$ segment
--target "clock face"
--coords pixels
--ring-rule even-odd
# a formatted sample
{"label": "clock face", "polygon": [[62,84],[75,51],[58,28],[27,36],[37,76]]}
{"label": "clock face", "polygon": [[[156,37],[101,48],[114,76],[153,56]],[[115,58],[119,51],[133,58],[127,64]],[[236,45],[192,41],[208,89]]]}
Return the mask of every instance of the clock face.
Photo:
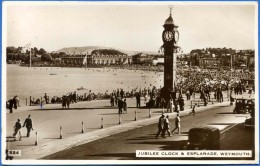
{"label": "clock face", "polygon": [[174,32],[174,37],[175,43],[179,41],[179,32],[177,31]]}
{"label": "clock face", "polygon": [[173,40],[174,36],[173,32],[171,31],[164,31],[163,36],[163,41],[169,42]]}

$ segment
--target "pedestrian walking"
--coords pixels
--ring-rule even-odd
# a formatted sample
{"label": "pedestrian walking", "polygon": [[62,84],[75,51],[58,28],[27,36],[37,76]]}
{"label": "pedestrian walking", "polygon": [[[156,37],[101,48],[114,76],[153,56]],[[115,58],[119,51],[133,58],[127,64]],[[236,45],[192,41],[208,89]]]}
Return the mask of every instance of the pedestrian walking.
{"label": "pedestrian walking", "polygon": [[186,92],[187,100],[190,100],[190,91],[188,89]]}
{"label": "pedestrian walking", "polygon": [[126,114],[127,114],[127,103],[125,98],[123,104],[123,109]]}
{"label": "pedestrian walking", "polygon": [[121,98],[125,97],[124,96],[124,93],[123,89],[121,89],[120,94]]}
{"label": "pedestrian walking", "polygon": [[185,103],[184,104],[184,99],[182,97],[180,98],[179,99],[180,111],[184,111],[184,107]]}
{"label": "pedestrian walking", "polygon": [[167,106],[167,112],[171,111],[169,112],[173,113],[174,107],[174,103],[172,98],[171,96]]}
{"label": "pedestrian walking", "polygon": [[20,120],[19,118],[15,124],[14,129],[14,135],[13,133],[14,140],[16,140],[16,136],[18,132],[18,137],[20,141],[22,137],[21,130],[20,131],[22,124],[21,126]]}
{"label": "pedestrian walking", "polygon": [[189,113],[194,115],[192,116],[195,116],[195,112],[196,114],[195,109],[195,108],[197,104],[195,103],[193,107],[192,106],[192,111]]}
{"label": "pedestrian walking", "polygon": [[121,99],[118,98],[118,114],[122,114],[123,107],[124,103]]}
{"label": "pedestrian walking", "polygon": [[118,106],[118,100],[115,96],[115,106]]}
{"label": "pedestrian walking", "polygon": [[66,96],[66,105],[69,110],[69,108],[71,100],[70,96]]}
{"label": "pedestrian walking", "polygon": [[141,97],[139,93],[136,94],[136,98],[137,106],[135,107],[140,108],[140,101]]}
{"label": "pedestrian walking", "polygon": [[169,116],[168,114],[164,120],[164,124],[162,133],[162,137],[165,138],[165,133],[167,132],[169,137],[173,136],[171,135],[170,126]]}
{"label": "pedestrian walking", "polygon": [[66,108],[66,96],[63,96],[62,99],[62,107],[63,109]]}
{"label": "pedestrian walking", "polygon": [[45,103],[48,104],[49,103],[47,93],[45,93],[44,98],[45,99]]}
{"label": "pedestrian walking", "polygon": [[18,96],[14,96],[13,101],[13,106],[16,110],[17,108],[17,102],[16,97]]}
{"label": "pedestrian walking", "polygon": [[31,130],[33,130],[33,123],[31,118],[29,114],[27,119],[26,117],[25,123],[24,121],[23,127],[27,126],[26,127],[27,129],[27,137],[31,136],[30,135]]}
{"label": "pedestrian walking", "polygon": [[77,95],[75,90],[72,96],[74,104],[75,103],[77,103]]}
{"label": "pedestrian walking", "polygon": [[15,100],[18,108],[19,107],[21,106],[19,101],[20,101],[17,95],[15,96]]}
{"label": "pedestrian walking", "polygon": [[8,99],[8,107],[10,111],[10,113],[13,113],[14,102],[12,97],[9,101]]}
{"label": "pedestrian walking", "polygon": [[174,133],[174,132],[177,128],[178,130],[178,134],[180,134],[180,127],[181,127],[179,114],[178,113],[175,119],[175,129],[172,130],[173,135]]}
{"label": "pedestrian walking", "polygon": [[178,100],[176,98],[174,101],[174,111],[178,113],[179,113],[178,106]]}
{"label": "pedestrian walking", "polygon": [[158,138],[161,133],[161,137],[162,135],[163,129],[164,127],[164,121],[165,117],[162,113],[162,115],[159,119],[158,126],[158,131],[155,138]]}
{"label": "pedestrian walking", "polygon": [[162,98],[161,101],[161,107],[163,108],[167,108],[165,107],[166,103],[166,102],[164,98]]}
{"label": "pedestrian walking", "polygon": [[110,100],[111,107],[115,106],[114,105],[114,101],[115,99],[113,94],[112,93]]}

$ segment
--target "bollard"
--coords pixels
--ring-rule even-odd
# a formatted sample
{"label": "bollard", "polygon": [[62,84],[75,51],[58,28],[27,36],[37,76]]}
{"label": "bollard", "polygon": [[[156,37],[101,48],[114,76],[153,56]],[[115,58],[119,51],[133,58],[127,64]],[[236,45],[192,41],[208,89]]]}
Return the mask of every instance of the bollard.
{"label": "bollard", "polygon": [[41,98],[40,104],[42,107],[42,96]]}
{"label": "bollard", "polygon": [[62,139],[62,126],[60,126],[60,139]]}
{"label": "bollard", "polygon": [[103,123],[103,116],[101,119],[101,129],[103,129],[104,128]]}
{"label": "bollard", "polygon": [[151,118],[151,111],[149,107],[149,118]]}
{"label": "bollard", "polygon": [[36,139],[35,144],[37,147],[38,143],[38,135],[36,130]]}
{"label": "bollard", "polygon": [[26,107],[27,105],[27,97],[26,99]]}
{"label": "bollard", "polygon": [[82,133],[84,133],[84,122],[82,120]]}
{"label": "bollard", "polygon": [[191,102],[191,110],[192,108],[192,100]]}
{"label": "bollard", "polygon": [[32,102],[31,97],[30,95],[30,103],[29,101],[31,107],[31,100]]}
{"label": "bollard", "polygon": [[212,98],[212,104],[214,104],[214,98]]}
{"label": "bollard", "polygon": [[121,124],[121,114],[119,114],[119,124]]}
{"label": "bollard", "polygon": [[7,141],[6,146],[6,150],[9,150],[9,139],[7,139],[6,143]]}
{"label": "bollard", "polygon": [[135,110],[135,121],[137,121],[137,112]]}

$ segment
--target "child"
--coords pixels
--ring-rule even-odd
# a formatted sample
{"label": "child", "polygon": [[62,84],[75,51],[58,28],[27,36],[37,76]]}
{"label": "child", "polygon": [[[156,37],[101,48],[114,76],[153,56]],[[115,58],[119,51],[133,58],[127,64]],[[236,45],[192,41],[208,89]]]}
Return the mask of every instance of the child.
{"label": "child", "polygon": [[195,112],[196,114],[195,109],[195,108],[197,104],[197,102],[192,108],[192,112],[189,114],[193,114],[193,116],[195,116]]}
{"label": "child", "polygon": [[20,141],[22,137],[21,132],[20,130],[22,126],[20,122],[20,120],[19,118],[15,124],[14,128],[14,132],[13,136],[15,141],[16,141],[16,136],[18,132],[19,134],[19,139]]}

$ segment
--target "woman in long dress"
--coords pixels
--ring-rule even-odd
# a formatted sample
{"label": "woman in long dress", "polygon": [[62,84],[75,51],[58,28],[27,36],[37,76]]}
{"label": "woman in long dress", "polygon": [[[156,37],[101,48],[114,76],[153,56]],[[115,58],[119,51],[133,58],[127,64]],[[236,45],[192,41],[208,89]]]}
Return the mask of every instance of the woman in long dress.
{"label": "woman in long dress", "polygon": [[168,103],[167,110],[168,113],[169,111],[169,109],[171,113],[173,113],[174,107],[173,99],[171,97]]}

